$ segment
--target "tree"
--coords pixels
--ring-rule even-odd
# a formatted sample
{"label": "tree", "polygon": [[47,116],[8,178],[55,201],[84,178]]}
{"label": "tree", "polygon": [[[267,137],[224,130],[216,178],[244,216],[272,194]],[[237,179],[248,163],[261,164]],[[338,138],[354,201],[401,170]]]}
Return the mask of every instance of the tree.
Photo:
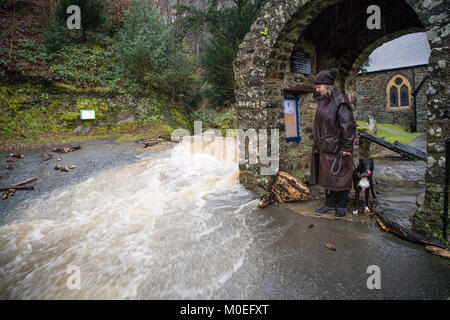
{"label": "tree", "polygon": [[231,3],[223,0],[208,0],[208,6],[204,9],[198,9],[192,6],[180,5],[173,6],[177,11],[177,27],[180,32],[186,33],[187,31],[198,32],[205,28],[212,35],[205,42],[205,50],[200,60],[201,64],[205,71],[204,76],[204,80],[210,84],[211,88],[207,94],[210,98],[210,101],[214,106],[221,107],[235,102],[234,91],[234,81],[233,62],[236,57],[239,46],[250,29],[251,26],[256,19],[265,1],[266,0],[235,0]]}
{"label": "tree", "polygon": [[123,75],[133,83],[140,85],[146,91],[161,91],[174,94],[178,88],[187,82],[190,78],[192,71],[192,61],[187,53],[187,49],[185,43],[176,41],[170,29],[161,17],[156,9],[152,7],[144,0],[134,0],[125,17],[122,28],[118,34],[120,41],[117,47],[118,54],[118,58]]}
{"label": "tree", "polygon": [[105,23],[106,19],[107,3],[102,0],[58,0],[55,10],[55,15],[56,23],[61,27],[65,27],[68,18],[67,9],[70,5],[75,5],[79,7],[81,12],[81,26],[83,34],[83,39],[86,40],[86,30],[95,30],[101,27]]}
{"label": "tree", "polygon": [[17,1],[13,0],[13,4],[12,19],[12,24],[10,41],[9,52],[9,58],[10,66],[12,63],[12,53],[14,36],[15,26],[15,18],[16,6],[16,2]]}

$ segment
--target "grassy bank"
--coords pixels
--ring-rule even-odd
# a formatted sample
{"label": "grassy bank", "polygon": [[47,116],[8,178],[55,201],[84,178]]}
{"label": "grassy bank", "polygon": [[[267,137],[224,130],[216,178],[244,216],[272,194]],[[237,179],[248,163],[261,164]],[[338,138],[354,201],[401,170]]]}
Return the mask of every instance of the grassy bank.
{"label": "grassy bank", "polygon": [[[376,123],[376,132],[375,137],[381,138],[390,143],[394,143],[396,141],[401,142],[399,143],[405,144],[415,139],[424,133],[419,132],[413,133],[407,131],[403,126],[396,124],[388,124]],[[363,121],[357,121],[358,126],[363,127],[368,127],[368,123]]]}

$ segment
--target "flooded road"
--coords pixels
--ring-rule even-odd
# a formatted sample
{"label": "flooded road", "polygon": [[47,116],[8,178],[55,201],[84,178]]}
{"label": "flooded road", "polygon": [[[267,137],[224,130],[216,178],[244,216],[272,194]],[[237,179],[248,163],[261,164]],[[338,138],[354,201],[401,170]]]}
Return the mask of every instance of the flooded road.
{"label": "flooded road", "polygon": [[[140,153],[112,151],[100,142],[87,143],[81,150],[62,156],[67,161],[76,162],[78,158],[92,158],[91,169],[81,161],[73,171],[66,174],[48,171],[47,180],[37,182],[45,184],[57,180],[55,188],[42,188],[25,200],[26,195],[2,201],[2,224],[0,228],[0,298],[5,299],[340,299],[376,299],[391,298],[446,299],[450,294],[450,266],[446,260],[429,254],[420,246],[408,243],[380,230],[376,226],[346,221],[333,221],[302,216],[276,205],[261,210],[256,208],[258,200],[238,183],[237,155],[229,152],[226,157],[218,156],[212,143],[200,153],[193,150],[187,141],[165,151]],[[33,174],[44,166],[36,153],[27,154],[35,166],[18,167],[17,176],[5,178],[8,183]],[[366,285],[368,265],[380,265],[382,279],[382,290],[369,290]],[[95,154],[100,154],[99,159],[112,159],[105,170],[97,170]],[[73,270],[79,270],[80,289],[72,288]],[[391,176],[390,169],[379,164],[376,169],[382,177]],[[235,140],[221,141],[227,150],[236,150]],[[331,251],[323,245],[328,242],[334,244],[338,251]]]}
{"label": "flooded road", "polygon": [[410,228],[411,224],[409,217],[413,215],[417,207],[416,201],[423,202],[423,198],[425,191],[425,177],[426,163],[422,161],[408,161],[384,159],[376,159],[374,172],[375,190],[381,193],[377,197],[379,201],[380,208],[394,221],[405,227]]}
{"label": "flooded road", "polygon": [[[0,249],[2,253],[0,261],[0,285],[3,298],[106,298],[133,299],[140,298],[155,299],[212,298],[219,288],[238,270],[242,268],[244,258],[255,254],[253,237],[242,212],[253,199],[252,195],[237,183],[238,171],[236,162],[225,163],[205,153],[194,153],[189,150],[189,143],[181,143],[173,149],[147,156],[134,163],[106,171],[86,180],[52,192],[47,196],[19,204],[7,220],[12,222],[0,228]],[[84,284],[80,290],[67,290],[68,267],[78,267]],[[234,289],[234,295],[245,297],[248,293],[247,285]],[[257,273],[259,264],[255,263],[248,273]]]}

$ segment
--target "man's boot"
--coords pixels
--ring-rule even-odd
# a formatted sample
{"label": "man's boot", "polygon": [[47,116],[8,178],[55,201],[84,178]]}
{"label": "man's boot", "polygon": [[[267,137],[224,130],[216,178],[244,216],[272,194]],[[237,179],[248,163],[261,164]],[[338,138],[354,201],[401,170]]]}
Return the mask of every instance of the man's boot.
{"label": "man's boot", "polygon": [[342,191],[336,192],[336,201],[337,205],[336,216],[338,218],[342,218],[346,215],[347,211],[347,207],[349,192],[348,190],[346,190]]}
{"label": "man's boot", "polygon": [[326,191],[326,201],[324,206],[314,212],[322,214],[329,213],[336,210],[336,201],[335,192],[327,190]]}

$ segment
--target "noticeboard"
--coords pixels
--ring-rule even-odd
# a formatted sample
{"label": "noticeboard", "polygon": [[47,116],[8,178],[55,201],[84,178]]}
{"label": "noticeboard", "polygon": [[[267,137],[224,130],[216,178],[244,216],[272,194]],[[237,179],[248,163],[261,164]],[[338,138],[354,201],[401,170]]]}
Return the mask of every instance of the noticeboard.
{"label": "noticeboard", "polygon": [[299,130],[298,115],[298,97],[293,98],[285,97],[284,100],[284,116],[286,132],[286,141],[296,141],[299,143],[301,139]]}
{"label": "noticeboard", "polygon": [[296,50],[292,52],[291,57],[291,72],[294,73],[311,74],[311,56],[307,53],[304,52],[300,50]]}

